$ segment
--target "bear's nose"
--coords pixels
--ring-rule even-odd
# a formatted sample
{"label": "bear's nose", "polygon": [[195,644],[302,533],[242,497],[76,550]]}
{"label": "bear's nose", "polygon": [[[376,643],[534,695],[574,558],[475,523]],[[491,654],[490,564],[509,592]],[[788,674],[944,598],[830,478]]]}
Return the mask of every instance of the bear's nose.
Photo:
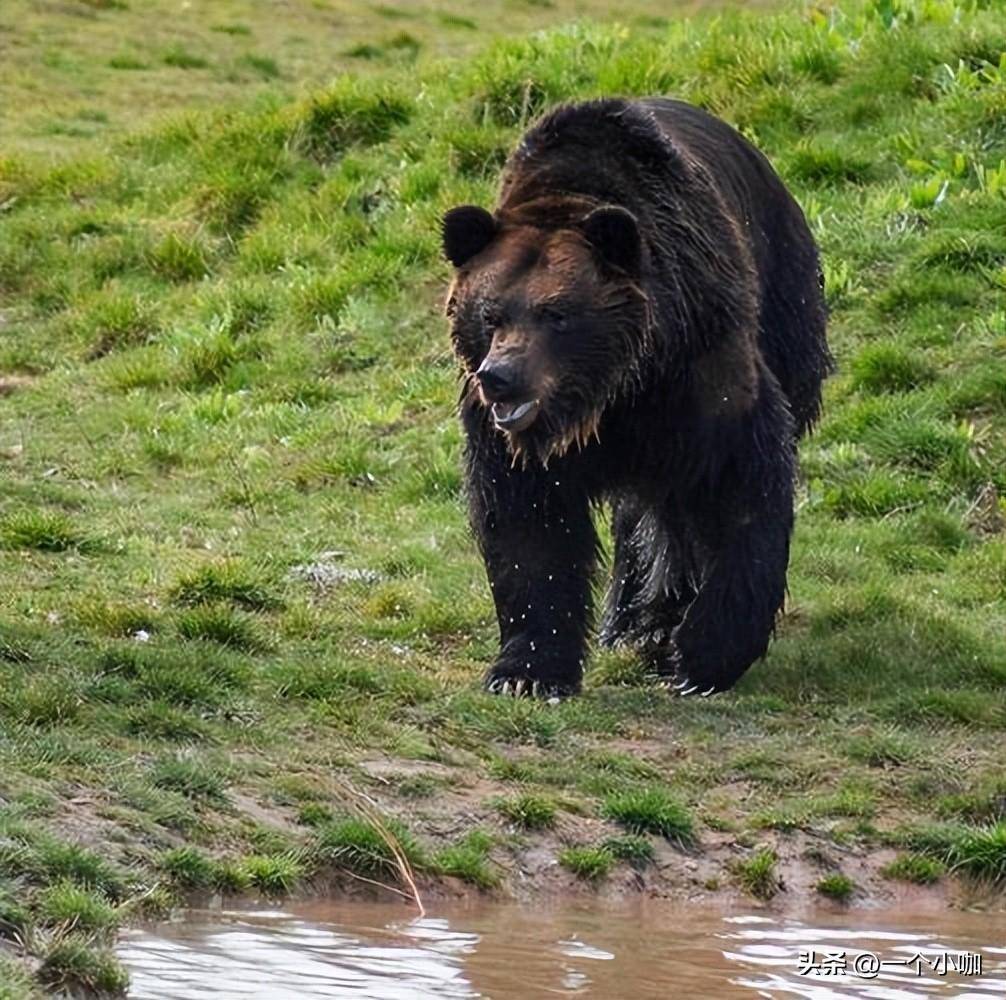
{"label": "bear's nose", "polygon": [[475,373],[484,394],[490,401],[499,401],[512,392],[517,382],[517,373],[514,365],[498,361],[490,361],[487,357]]}

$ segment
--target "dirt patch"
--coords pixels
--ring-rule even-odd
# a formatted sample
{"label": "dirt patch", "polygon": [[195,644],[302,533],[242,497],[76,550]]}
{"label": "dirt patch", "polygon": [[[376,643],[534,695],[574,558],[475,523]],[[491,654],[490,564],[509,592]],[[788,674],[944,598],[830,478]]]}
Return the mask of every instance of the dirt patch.
{"label": "dirt patch", "polygon": [[0,396],[8,396],[24,389],[32,384],[34,380],[30,376],[16,375],[2,375],[0,378]]}

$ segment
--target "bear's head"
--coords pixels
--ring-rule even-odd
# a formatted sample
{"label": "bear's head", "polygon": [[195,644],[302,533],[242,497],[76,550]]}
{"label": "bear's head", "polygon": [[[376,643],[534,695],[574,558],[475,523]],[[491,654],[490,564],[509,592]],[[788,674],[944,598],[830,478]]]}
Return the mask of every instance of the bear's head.
{"label": "bear's head", "polygon": [[647,300],[640,281],[643,249],[636,218],[620,206],[601,206],[556,226],[546,227],[513,220],[502,221],[480,207],[463,206],[447,211],[443,223],[443,251],[456,270],[447,303],[454,347],[462,366],[470,402],[487,408],[497,430],[505,434],[513,454],[534,455],[545,460],[597,435],[604,409],[633,379],[647,332]]}

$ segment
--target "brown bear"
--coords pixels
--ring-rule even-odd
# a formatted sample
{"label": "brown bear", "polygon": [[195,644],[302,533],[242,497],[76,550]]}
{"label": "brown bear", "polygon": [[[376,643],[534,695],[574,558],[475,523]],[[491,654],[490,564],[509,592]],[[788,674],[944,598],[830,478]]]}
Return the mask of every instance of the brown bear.
{"label": "brown bear", "polygon": [[765,652],[785,593],[793,508],[796,441],[819,414],[822,382],[831,368],[817,250],[801,210],[763,155],[728,125],[683,101],[656,99],[602,100],[560,107],[531,128],[507,162],[496,212],[469,205],[451,209],[443,220],[443,250],[456,271],[447,301],[453,344],[463,372],[460,414],[466,436],[466,479],[472,525],[486,565],[500,629],[501,652],[484,679],[488,690],[518,696],[556,696],[579,690],[592,615],[591,582],[599,551],[591,508],[609,502],[614,546],[612,575],[599,637],[606,644],[628,643],[642,650],[657,674],[684,694],[727,690]]}

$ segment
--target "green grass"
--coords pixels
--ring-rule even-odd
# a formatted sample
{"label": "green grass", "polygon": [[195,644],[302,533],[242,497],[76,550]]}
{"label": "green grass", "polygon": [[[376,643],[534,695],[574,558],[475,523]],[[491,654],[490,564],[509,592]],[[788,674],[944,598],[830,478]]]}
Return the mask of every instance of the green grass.
{"label": "green grass", "polygon": [[43,895],[40,906],[40,913],[43,919],[49,922],[67,925],[72,928],[87,931],[103,930],[114,926],[117,922],[116,912],[103,898],[70,882],[62,882],[50,886]]}
{"label": "green grass", "polygon": [[82,546],[86,541],[85,537],[77,530],[69,517],[58,512],[47,512],[43,510],[16,510],[5,515],[0,522],[0,546],[13,549],[33,549],[43,552],[62,552]]}
{"label": "green grass", "polygon": [[396,852],[400,853],[412,868],[420,870],[429,865],[425,853],[412,835],[402,824],[393,822],[382,828],[367,819],[351,818],[337,821],[320,829],[314,851],[315,855],[327,863],[354,873],[371,877],[396,878],[399,867]]}
{"label": "green grass", "polygon": [[733,872],[737,882],[746,892],[760,900],[768,900],[777,894],[782,887],[777,871],[777,854],[769,848],[760,848],[751,855],[734,863]]}
{"label": "green grass", "polygon": [[818,881],[815,888],[818,893],[842,903],[847,902],[853,894],[856,888],[855,883],[847,876],[837,873],[833,873],[822,878]]}
{"label": "green grass", "polygon": [[661,788],[649,788],[640,790],[613,794],[605,799],[602,812],[606,817],[616,821],[632,833],[639,834],[656,834],[683,845],[689,844],[694,838],[694,822],[688,810],[678,801]]}
{"label": "green grass", "polygon": [[85,990],[101,995],[119,995],[124,993],[129,981],[128,975],[111,952],[91,944],[87,940],[69,936],[60,939],[45,951],[36,975],[41,983],[54,990]]}
{"label": "green grass", "polygon": [[444,849],[436,856],[436,868],[443,874],[459,878],[483,890],[492,890],[500,885],[501,877],[498,869],[493,866],[488,854],[494,842],[492,836],[480,830],[472,830],[458,843]]}
{"label": "green grass", "polygon": [[[999,12],[962,0],[903,0],[890,24],[877,4],[850,0],[833,17],[809,8],[654,22],[643,4],[620,6],[624,29],[586,22],[524,37],[527,30],[568,20],[573,7],[459,5],[392,18],[368,7],[333,49],[318,6],[296,3],[279,22],[246,0],[216,0],[181,34],[147,5],[89,7],[84,17],[15,0],[0,15],[12,59],[0,137],[0,669],[0,897],[41,958],[61,895],[83,891],[124,917],[148,887],[282,890],[326,869],[397,883],[395,854],[370,820],[347,819],[347,786],[364,793],[423,879],[447,870],[478,885],[506,885],[512,869],[491,857],[553,840],[548,806],[605,822],[582,867],[648,862],[657,836],[705,852],[721,839],[753,844],[764,827],[856,844],[866,859],[891,843],[953,873],[1001,880],[1006,710],[1006,315],[1002,303],[1006,221],[1003,43]],[[458,202],[492,203],[499,166],[535,113],[565,98],[672,92],[713,110],[758,142],[801,202],[822,251],[838,372],[828,383],[822,424],[801,446],[802,480],[786,611],[770,652],[729,695],[700,701],[663,698],[630,653],[595,655],[582,697],[554,706],[490,699],[476,685],[495,648],[495,613],[462,507],[455,371],[440,305],[449,274],[438,249],[441,212]],[[47,966],[51,981],[95,964],[72,949]],[[490,848],[482,838],[510,824],[538,830]],[[798,839],[778,836],[779,871]],[[488,38],[503,23],[521,37]],[[100,954],[114,931],[95,931]],[[343,54],[366,44],[372,59]]]}
{"label": "green grass", "polygon": [[36,1000],[44,994],[38,989],[37,983],[20,962],[8,956],[0,954],[0,1000]]}
{"label": "green grass", "polygon": [[229,602],[251,611],[270,611],[283,605],[271,586],[267,574],[254,567],[246,567],[234,562],[220,564],[208,564],[182,576],[174,586],[172,596],[174,602],[185,605],[198,605],[217,602]]}
{"label": "green grass", "polygon": [[581,879],[592,881],[600,881],[609,874],[616,861],[615,855],[604,846],[574,846],[564,849],[559,856],[560,864]]}
{"label": "green grass", "polygon": [[970,876],[993,883],[1001,882],[1006,876],[1006,821],[987,824],[964,824],[957,822],[932,823],[902,832],[899,839],[905,845],[922,854],[945,864],[951,872],[963,872]]}
{"label": "green grass", "polygon": [[946,860],[952,870],[963,870],[969,874],[995,882],[1006,879],[1006,821],[994,825],[968,829],[955,838],[946,853]]}
{"label": "green grass", "polygon": [[270,895],[285,895],[293,891],[302,881],[306,873],[306,867],[302,859],[293,854],[286,853],[274,855],[251,855],[244,858],[237,869],[230,869],[232,882],[228,888],[243,888],[241,884],[246,877],[248,885]]}
{"label": "green grass", "polygon": [[[0,123],[0,149],[23,148],[48,152],[71,140],[79,147],[92,150],[163,114],[213,108],[245,100],[294,95],[301,85],[318,87],[344,71],[382,73],[426,55],[469,54],[502,32],[516,36],[579,17],[611,17],[607,0],[551,0],[546,4],[493,0],[452,0],[449,10],[438,4],[407,3],[402,18],[387,18],[382,5],[330,0],[324,4],[293,0],[278,20],[254,0],[209,0],[179,24],[167,0],[153,0],[142,6],[128,2],[86,3],[42,10],[28,0],[9,0],[0,12],[0,25],[11,40],[4,86],[13,112]],[[645,21],[650,6],[642,0],[629,0],[617,10],[620,20],[630,24]]]}
{"label": "green grass", "polygon": [[938,860],[917,854],[902,854],[885,866],[882,872],[886,878],[923,885],[935,883],[942,877],[946,870],[946,866]]}
{"label": "green grass", "polygon": [[630,834],[608,837],[601,846],[613,855],[616,859],[626,861],[636,867],[644,867],[654,861],[654,849],[652,844],[649,840],[642,836]]}
{"label": "green grass", "polygon": [[531,830],[549,828],[554,824],[557,809],[554,801],[549,797],[534,793],[524,793],[517,796],[498,800],[495,804],[498,811],[505,817],[518,826]]}
{"label": "green grass", "polygon": [[155,764],[151,777],[151,783],[157,788],[175,791],[190,799],[206,801],[220,804],[226,802],[226,780],[216,767],[207,765],[196,759],[181,756],[164,758]]}
{"label": "green grass", "polygon": [[192,847],[177,847],[166,852],[161,859],[160,866],[174,884],[182,888],[195,889],[210,887],[215,882],[216,868],[215,863],[201,851]]}

